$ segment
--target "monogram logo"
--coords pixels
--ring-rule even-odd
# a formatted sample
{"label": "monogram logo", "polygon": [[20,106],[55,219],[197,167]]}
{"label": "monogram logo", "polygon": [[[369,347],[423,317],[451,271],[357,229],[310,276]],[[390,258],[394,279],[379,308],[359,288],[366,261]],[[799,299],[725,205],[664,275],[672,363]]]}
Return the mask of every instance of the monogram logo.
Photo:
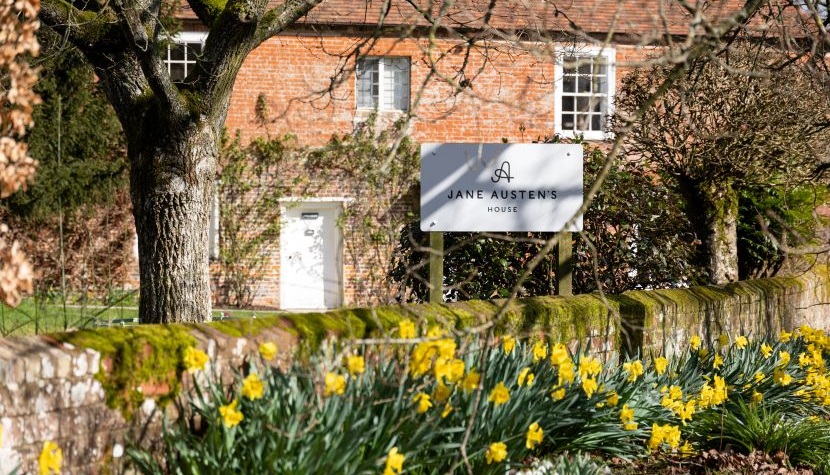
{"label": "monogram logo", "polygon": [[509,161],[504,161],[499,168],[494,171],[494,176],[490,178],[493,183],[497,183],[503,178],[507,179],[508,184],[515,177],[511,175],[511,170]]}

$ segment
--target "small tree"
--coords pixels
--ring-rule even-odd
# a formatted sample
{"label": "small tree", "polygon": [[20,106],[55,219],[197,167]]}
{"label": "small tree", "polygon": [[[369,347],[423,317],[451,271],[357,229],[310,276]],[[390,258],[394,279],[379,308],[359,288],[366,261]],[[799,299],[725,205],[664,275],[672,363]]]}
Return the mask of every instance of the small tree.
{"label": "small tree", "polygon": [[[38,77],[27,61],[29,56],[36,56],[39,52],[39,45],[35,35],[39,25],[37,20],[38,1],[6,1],[0,4],[0,26],[4,39],[0,46],[0,104],[0,198],[5,198],[27,184],[33,176],[37,162],[28,155],[27,144],[18,141],[32,124],[32,112],[39,99],[32,89]],[[13,306],[20,302],[21,292],[32,291],[32,270],[17,242],[12,242],[7,238],[8,226],[0,223],[0,301]]]}
{"label": "small tree", "polygon": [[[737,42],[712,61],[707,58],[689,63],[684,79],[678,81],[628,129],[624,142],[624,150],[630,158],[642,161],[645,165],[674,180],[685,201],[686,212],[695,227],[704,238],[706,262],[710,281],[716,284],[738,280],[738,198],[740,189],[760,184],[786,188],[803,182],[815,168],[817,157],[823,155],[830,138],[830,104],[827,93],[797,64],[781,53],[764,46],[749,47]],[[635,72],[625,78],[616,100],[617,113],[611,124],[618,126],[658,88],[673,66],[656,65],[651,68]]]}

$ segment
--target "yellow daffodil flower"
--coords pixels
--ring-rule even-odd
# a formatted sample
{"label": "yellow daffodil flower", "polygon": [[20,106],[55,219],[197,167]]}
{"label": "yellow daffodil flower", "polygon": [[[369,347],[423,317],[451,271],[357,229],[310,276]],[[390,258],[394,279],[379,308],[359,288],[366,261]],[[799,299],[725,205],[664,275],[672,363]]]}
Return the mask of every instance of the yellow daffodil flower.
{"label": "yellow daffodil flower", "polygon": [[748,340],[745,336],[741,335],[735,339],[735,345],[738,349],[742,350],[745,349],[748,344]]}
{"label": "yellow daffodil flower", "polygon": [[692,350],[697,351],[700,347],[702,342],[701,337],[697,335],[693,335],[689,340],[689,343]]}
{"label": "yellow daffodil flower", "polygon": [[262,358],[267,361],[273,360],[276,356],[278,349],[276,344],[272,342],[264,342],[259,345],[259,353]]}
{"label": "yellow daffodil flower", "polygon": [[752,403],[758,404],[763,401],[763,397],[762,393],[758,392],[757,390],[753,390],[752,396],[751,399]]}
{"label": "yellow daffodil flower", "polygon": [[446,404],[442,412],[441,416],[442,418],[446,418],[453,410],[453,408],[450,404]]}
{"label": "yellow daffodil flower", "polygon": [[203,351],[194,347],[188,347],[185,351],[183,361],[187,370],[192,373],[200,370],[204,370],[209,359],[207,354]]}
{"label": "yellow daffodil flower", "polygon": [[562,343],[558,343],[554,345],[551,351],[550,361],[553,366],[559,366],[567,363],[571,363],[569,354],[566,346]]}
{"label": "yellow daffodil flower", "polygon": [[728,335],[726,333],[722,333],[718,338],[717,340],[718,344],[719,347],[723,347],[728,345],[730,340]]}
{"label": "yellow daffodil flower", "polygon": [[583,390],[588,398],[590,399],[595,391],[598,389],[598,384],[596,380],[591,378],[587,378],[582,381],[582,386]]}
{"label": "yellow daffodil flower", "polygon": [[631,362],[627,362],[623,364],[623,368],[628,374],[627,382],[634,382],[640,376],[644,375],[644,368],[642,363],[639,359]]}
{"label": "yellow daffodil flower", "polygon": [[558,367],[558,381],[559,385],[563,385],[565,383],[569,384],[574,382],[575,376],[575,365],[569,360]]}
{"label": "yellow daffodil flower", "polygon": [[491,443],[485,453],[485,457],[488,464],[502,462],[506,458],[507,454],[507,448],[505,443],[499,442]]}
{"label": "yellow daffodil flower", "polygon": [[261,398],[263,395],[263,384],[262,382],[256,373],[250,373],[243,381],[241,394],[251,400],[255,400]]}
{"label": "yellow daffodil flower", "polygon": [[533,422],[529,427],[526,434],[526,448],[529,450],[533,450],[536,446],[542,442],[544,434],[542,429],[537,422]]}
{"label": "yellow daffodil flower", "polygon": [[436,387],[433,393],[433,399],[439,402],[446,402],[449,398],[451,394],[451,389],[443,384],[439,383]]}
{"label": "yellow daffodil flower", "polygon": [[715,369],[719,369],[723,366],[724,361],[723,357],[719,354],[715,354],[713,360],[713,368]]}
{"label": "yellow daffodil flower", "polygon": [[655,370],[659,376],[666,372],[668,365],[668,361],[666,357],[660,356],[654,360],[654,364]]}
{"label": "yellow daffodil flower", "polygon": [[765,359],[767,359],[771,357],[773,350],[771,346],[765,343],[763,343],[760,348],[760,350]]}
{"label": "yellow daffodil flower", "polygon": [[548,350],[548,346],[545,342],[540,340],[535,343],[532,350],[533,358],[533,362],[535,363],[547,357]]}
{"label": "yellow daffodil flower", "polygon": [[524,387],[525,385],[530,386],[532,385],[535,378],[535,375],[532,373],[530,373],[530,368],[526,367],[521,370],[517,378],[517,382],[519,387]]}
{"label": "yellow daffodil flower", "polygon": [[606,401],[609,406],[617,406],[619,402],[619,395],[614,391],[613,391],[608,394]]}
{"label": "yellow daffodil flower", "polygon": [[560,401],[564,398],[566,394],[566,390],[564,387],[560,387],[560,388],[553,390],[551,394],[551,398],[556,401]]}
{"label": "yellow daffodil flower", "polygon": [[51,441],[45,441],[38,459],[38,471],[39,475],[44,475],[59,474],[61,470],[62,460],[63,460],[61,448],[55,443]]}
{"label": "yellow daffodil flower", "polygon": [[408,319],[404,319],[399,322],[398,330],[398,334],[399,338],[404,339],[410,339],[415,338],[416,334],[416,329],[415,325],[412,321]]}
{"label": "yellow daffodil flower", "polygon": [[330,372],[327,372],[324,378],[325,387],[324,390],[324,395],[328,397],[335,394],[338,395],[344,395],[346,383],[345,376]]}
{"label": "yellow daffodil flower", "polygon": [[786,351],[781,351],[780,350],[779,355],[780,360],[779,365],[781,367],[787,366],[791,360],[791,355]]}
{"label": "yellow daffodil flower", "polygon": [[503,335],[502,338],[502,345],[504,353],[508,354],[512,353],[515,347],[516,341],[514,337],[510,335]]}
{"label": "yellow daffodil flower", "polygon": [[462,382],[462,387],[466,392],[470,392],[478,388],[480,381],[480,374],[476,372],[471,370],[464,378]]}
{"label": "yellow daffodil flower", "polygon": [[385,468],[383,474],[384,475],[396,475],[402,473],[402,467],[406,457],[398,451],[397,447],[392,447],[389,451],[386,458]]}
{"label": "yellow daffodil flower", "polygon": [[239,403],[238,399],[234,399],[230,404],[220,406],[219,411],[222,418],[223,424],[226,428],[231,428],[239,424],[244,418],[244,417],[241,411],[237,410],[238,403]]}
{"label": "yellow daffodil flower", "polygon": [[584,356],[580,359],[578,373],[579,371],[580,378],[584,379],[589,378],[596,376],[600,374],[602,370],[602,364],[597,358]]}
{"label": "yellow daffodil flower", "polygon": [[422,414],[428,411],[433,405],[428,394],[421,392],[414,396],[413,401],[418,405],[417,410],[418,414]]}
{"label": "yellow daffodil flower", "polygon": [[785,342],[785,343],[790,341],[792,337],[792,333],[782,330],[779,335],[779,341],[781,342]]}
{"label": "yellow daffodil flower", "polygon": [[346,364],[347,370],[352,377],[365,372],[365,361],[363,356],[357,355],[351,355],[347,357]]}
{"label": "yellow daffodil flower", "polygon": [[493,403],[497,406],[501,405],[509,401],[510,397],[508,388],[502,383],[504,382],[499,382],[493,390],[489,393],[488,401]]}

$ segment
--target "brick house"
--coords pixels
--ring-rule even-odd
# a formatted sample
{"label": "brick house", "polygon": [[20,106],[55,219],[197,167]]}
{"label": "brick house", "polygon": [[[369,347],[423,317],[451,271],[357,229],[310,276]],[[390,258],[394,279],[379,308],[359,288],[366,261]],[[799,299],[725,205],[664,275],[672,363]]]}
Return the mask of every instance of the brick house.
{"label": "brick house", "polygon": [[[546,2],[501,1],[488,12],[488,2],[473,0],[457,2],[443,15],[443,28],[432,31],[425,17],[431,12],[420,12],[404,1],[392,0],[383,19],[384,29],[377,35],[383,2],[326,0],[288,32],[268,40],[248,56],[237,78],[225,127],[247,140],[262,133],[252,117],[259,95],[264,97],[272,114],[271,132],[295,134],[302,145],[321,145],[334,134],[348,133],[375,111],[382,122],[411,115],[408,132],[417,142],[525,142],[556,134],[567,137],[581,134],[588,140],[607,140],[604,120],[613,107],[615,91],[627,68],[635,67],[651,55],[665,49],[667,40],[680,41],[694,31],[691,12],[674,0],[592,0],[559,5]],[[351,230],[336,223],[353,198],[345,191],[356,184],[332,183],[313,197],[287,194],[282,212],[283,225],[254,303],[288,309],[321,308],[360,304],[380,297],[362,292],[358,284],[377,268],[358,256],[345,256],[344,243],[349,243]],[[193,14],[185,8],[180,14],[183,28],[169,48],[167,62],[174,79],[184,79],[207,35]],[[714,1],[703,10],[708,19],[724,18],[739,10],[742,2]],[[461,39],[477,37],[473,47]],[[218,237],[215,221],[211,232]]]}

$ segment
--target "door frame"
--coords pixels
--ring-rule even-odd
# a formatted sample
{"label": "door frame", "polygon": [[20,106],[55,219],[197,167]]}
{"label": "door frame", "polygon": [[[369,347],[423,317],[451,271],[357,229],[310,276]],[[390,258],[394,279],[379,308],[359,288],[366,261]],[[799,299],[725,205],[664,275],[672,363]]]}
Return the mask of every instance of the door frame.
{"label": "door frame", "polygon": [[[350,199],[343,197],[285,197],[280,200],[280,213],[281,227],[279,242],[279,261],[280,265],[279,284],[280,309],[293,310],[285,306],[285,289],[284,280],[285,276],[284,270],[284,237],[282,233],[285,222],[285,218],[289,209],[295,209],[312,208],[330,210],[334,210],[335,223],[333,227],[335,235],[335,260],[334,267],[337,278],[336,290],[337,294],[337,307],[343,306],[345,300],[344,257],[344,236],[343,229],[336,224]],[[304,308],[300,309],[294,308],[296,310],[319,310],[321,309]],[[325,270],[325,254],[323,265]]]}

